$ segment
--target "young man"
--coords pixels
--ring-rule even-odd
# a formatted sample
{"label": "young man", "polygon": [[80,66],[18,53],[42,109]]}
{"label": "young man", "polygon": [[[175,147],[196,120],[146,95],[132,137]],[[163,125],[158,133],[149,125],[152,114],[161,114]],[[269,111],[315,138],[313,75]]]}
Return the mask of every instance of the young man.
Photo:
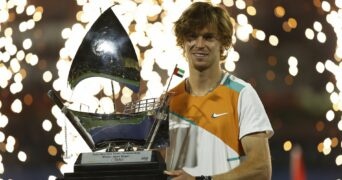
{"label": "young man", "polygon": [[256,92],[251,85],[223,71],[220,65],[226,57],[226,53],[232,42],[233,27],[228,13],[225,9],[202,2],[196,2],[191,5],[181,16],[175,24],[175,31],[178,45],[183,48],[185,56],[189,65],[189,77],[171,90],[170,109],[170,146],[166,151],[167,174],[176,180],[187,179],[231,179],[260,179],[264,180],[271,179],[271,163],[268,139],[274,133],[262,104]]}

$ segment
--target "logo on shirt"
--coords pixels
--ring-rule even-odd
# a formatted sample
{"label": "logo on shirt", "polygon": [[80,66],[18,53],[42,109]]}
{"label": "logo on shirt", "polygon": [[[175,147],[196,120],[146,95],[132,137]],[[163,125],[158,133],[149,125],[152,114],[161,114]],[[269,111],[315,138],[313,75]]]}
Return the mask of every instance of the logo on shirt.
{"label": "logo on shirt", "polygon": [[229,114],[227,112],[225,113],[219,113],[221,114],[214,113],[212,114],[212,118],[217,118],[224,115]]}

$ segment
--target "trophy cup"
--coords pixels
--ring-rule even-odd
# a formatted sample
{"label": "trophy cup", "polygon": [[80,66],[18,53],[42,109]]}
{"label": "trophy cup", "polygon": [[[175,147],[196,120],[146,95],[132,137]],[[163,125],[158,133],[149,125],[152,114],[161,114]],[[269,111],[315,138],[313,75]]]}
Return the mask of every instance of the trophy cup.
{"label": "trophy cup", "polygon": [[[64,179],[144,179],[166,179],[166,175],[163,172],[166,168],[165,162],[160,153],[156,149],[168,146],[168,116],[167,107],[168,95],[162,96],[162,98],[152,98],[129,103],[125,105],[124,111],[119,113],[103,114],[76,111],[68,108],[55,91],[50,90],[48,95],[62,111],[68,119],[85,141],[92,151],[89,153],[81,153],[76,160],[73,173],[64,173]],[[128,35],[113,12],[112,8],[108,8],[94,23],[85,36],[74,58],[69,72],[68,81],[72,89],[82,80],[89,77],[98,76],[108,78],[124,84],[135,92],[139,90],[140,80],[140,71],[136,54]],[[101,152],[98,150],[106,150]]]}

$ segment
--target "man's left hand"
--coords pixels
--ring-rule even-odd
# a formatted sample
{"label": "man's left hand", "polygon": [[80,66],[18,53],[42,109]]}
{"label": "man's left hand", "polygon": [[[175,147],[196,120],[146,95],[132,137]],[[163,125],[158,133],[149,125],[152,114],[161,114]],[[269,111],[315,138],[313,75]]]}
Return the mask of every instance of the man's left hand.
{"label": "man's left hand", "polygon": [[165,175],[166,173],[167,175],[172,177],[172,180],[195,180],[195,177],[194,177],[190,175],[184,171],[182,170],[175,170],[173,171],[164,171]]}

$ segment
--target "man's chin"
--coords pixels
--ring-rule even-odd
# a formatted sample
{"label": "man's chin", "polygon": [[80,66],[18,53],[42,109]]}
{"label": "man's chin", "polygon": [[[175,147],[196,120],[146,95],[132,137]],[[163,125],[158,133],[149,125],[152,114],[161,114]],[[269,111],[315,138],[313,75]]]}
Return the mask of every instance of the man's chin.
{"label": "man's chin", "polygon": [[199,71],[203,71],[207,69],[208,67],[207,63],[196,63],[194,64],[193,65],[194,69],[198,70]]}

